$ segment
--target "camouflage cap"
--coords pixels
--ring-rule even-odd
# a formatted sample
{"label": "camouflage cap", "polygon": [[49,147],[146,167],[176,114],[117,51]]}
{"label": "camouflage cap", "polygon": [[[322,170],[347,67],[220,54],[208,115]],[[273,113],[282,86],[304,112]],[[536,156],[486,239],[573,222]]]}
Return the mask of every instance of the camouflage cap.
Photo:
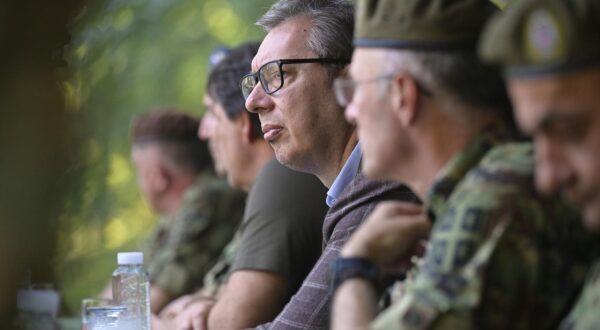
{"label": "camouflage cap", "polygon": [[484,32],[479,51],[484,60],[503,65],[508,76],[525,76],[557,73],[600,63],[600,0],[523,0],[516,1],[502,14],[492,20]]}
{"label": "camouflage cap", "polygon": [[488,0],[358,0],[354,43],[356,47],[369,47],[426,50],[475,50],[480,33],[484,26],[487,19],[500,10]]}

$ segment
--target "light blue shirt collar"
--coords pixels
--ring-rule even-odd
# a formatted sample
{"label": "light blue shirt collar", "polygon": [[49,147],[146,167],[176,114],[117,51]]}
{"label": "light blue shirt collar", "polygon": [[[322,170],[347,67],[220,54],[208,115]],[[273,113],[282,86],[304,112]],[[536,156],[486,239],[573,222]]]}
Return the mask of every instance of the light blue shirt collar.
{"label": "light blue shirt collar", "polygon": [[359,144],[357,144],[338,175],[331,186],[327,193],[326,204],[330,207],[333,205],[341,193],[346,187],[354,178],[358,172],[360,163],[362,156],[362,152]]}

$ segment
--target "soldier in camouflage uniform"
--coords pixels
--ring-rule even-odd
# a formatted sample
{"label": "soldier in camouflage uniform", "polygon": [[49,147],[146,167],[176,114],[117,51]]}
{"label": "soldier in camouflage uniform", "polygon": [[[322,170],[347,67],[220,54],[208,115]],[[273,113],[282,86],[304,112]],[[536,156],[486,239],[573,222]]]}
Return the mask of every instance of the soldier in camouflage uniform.
{"label": "soldier in camouflage uniform", "polygon": [[[572,203],[582,209],[585,223],[589,231],[599,233],[600,229],[600,97],[598,90],[600,82],[600,4],[597,0],[525,0],[517,2],[489,25],[482,39],[480,51],[485,59],[503,65],[520,127],[534,138],[536,157],[536,183],[539,191],[549,194],[560,192]],[[588,273],[586,284],[577,302],[559,329],[600,329],[600,255],[596,253],[596,262]]]}
{"label": "soldier in camouflage uniform", "polygon": [[204,277],[203,282],[202,295],[208,297],[216,297],[223,286],[226,284],[229,273],[235,259],[235,254],[240,242],[240,235],[238,231],[232,240],[224,248],[218,260],[212,268],[208,271]]}
{"label": "soldier in camouflage uniform", "polygon": [[221,254],[238,226],[242,217],[245,194],[240,191],[231,189],[223,179],[219,179],[209,174],[202,174],[200,178],[185,194],[180,210],[177,214],[163,216],[149,238],[145,242],[144,251],[149,260],[147,267],[153,283],[179,296],[191,292],[195,289],[202,286],[203,280],[210,270],[219,263]]}
{"label": "soldier in camouflage uniform", "polygon": [[203,276],[216,262],[223,248],[232,237],[242,217],[245,199],[245,194],[231,189],[224,180],[218,179],[212,174],[212,163],[205,143],[200,142],[195,135],[200,121],[189,116],[170,109],[163,109],[140,115],[134,122],[132,133],[132,157],[137,168],[140,187],[149,203],[162,217],[144,245],[151,285],[151,307],[154,313],[158,313],[167,302],[189,292],[202,285]]}
{"label": "soldier in camouflage uniform", "polygon": [[[577,215],[569,208],[555,199],[544,198],[536,193],[533,182],[533,146],[516,138],[510,115],[511,109],[499,71],[482,64],[475,51],[479,33],[488,17],[498,11],[488,0],[379,1],[361,0],[358,6],[354,56],[350,71],[351,78],[334,82],[340,103],[348,103],[347,118],[356,121],[365,156],[364,169],[369,176],[405,181],[425,202],[422,212],[401,204],[389,204],[379,207],[343,249],[336,263],[335,282],[339,285],[334,306],[334,329],[372,328],[383,329],[551,329],[556,327],[583,283],[585,274],[594,254],[595,239],[585,231]],[[429,223],[433,225],[425,254],[411,278],[404,283],[404,292],[398,301],[382,313],[369,325],[376,312],[373,305],[381,269],[406,257],[417,240],[426,235]]]}

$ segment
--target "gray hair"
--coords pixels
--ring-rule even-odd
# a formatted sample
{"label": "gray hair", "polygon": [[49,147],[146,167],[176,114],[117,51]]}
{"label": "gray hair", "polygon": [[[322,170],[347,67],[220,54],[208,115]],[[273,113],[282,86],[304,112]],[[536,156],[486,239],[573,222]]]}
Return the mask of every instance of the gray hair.
{"label": "gray hair", "polygon": [[451,102],[448,107],[478,110],[492,110],[512,121],[512,107],[500,69],[484,64],[472,51],[454,51],[450,52],[389,50],[384,53],[384,68],[389,72],[405,72],[409,74],[433,93],[434,97],[439,96]]}
{"label": "gray hair", "polygon": [[[267,33],[289,19],[300,16],[306,16],[312,19],[313,26],[310,32],[308,43],[309,48],[320,58],[334,58],[351,60],[353,49],[352,43],[354,23],[354,6],[349,0],[279,0],[258,20],[256,24],[264,29]],[[335,74],[346,66],[335,64],[327,66],[330,68],[330,74]]]}

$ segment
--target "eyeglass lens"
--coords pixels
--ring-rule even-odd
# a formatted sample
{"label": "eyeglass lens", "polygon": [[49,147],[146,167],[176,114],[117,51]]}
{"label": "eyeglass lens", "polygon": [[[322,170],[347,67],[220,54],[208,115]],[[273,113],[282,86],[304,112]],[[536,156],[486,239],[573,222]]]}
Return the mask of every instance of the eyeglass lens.
{"label": "eyeglass lens", "polygon": [[265,92],[270,94],[276,91],[283,86],[283,82],[280,63],[274,62],[269,62],[262,66],[256,73],[247,75],[243,77],[241,85],[244,98],[247,98],[258,83],[260,81]]}

